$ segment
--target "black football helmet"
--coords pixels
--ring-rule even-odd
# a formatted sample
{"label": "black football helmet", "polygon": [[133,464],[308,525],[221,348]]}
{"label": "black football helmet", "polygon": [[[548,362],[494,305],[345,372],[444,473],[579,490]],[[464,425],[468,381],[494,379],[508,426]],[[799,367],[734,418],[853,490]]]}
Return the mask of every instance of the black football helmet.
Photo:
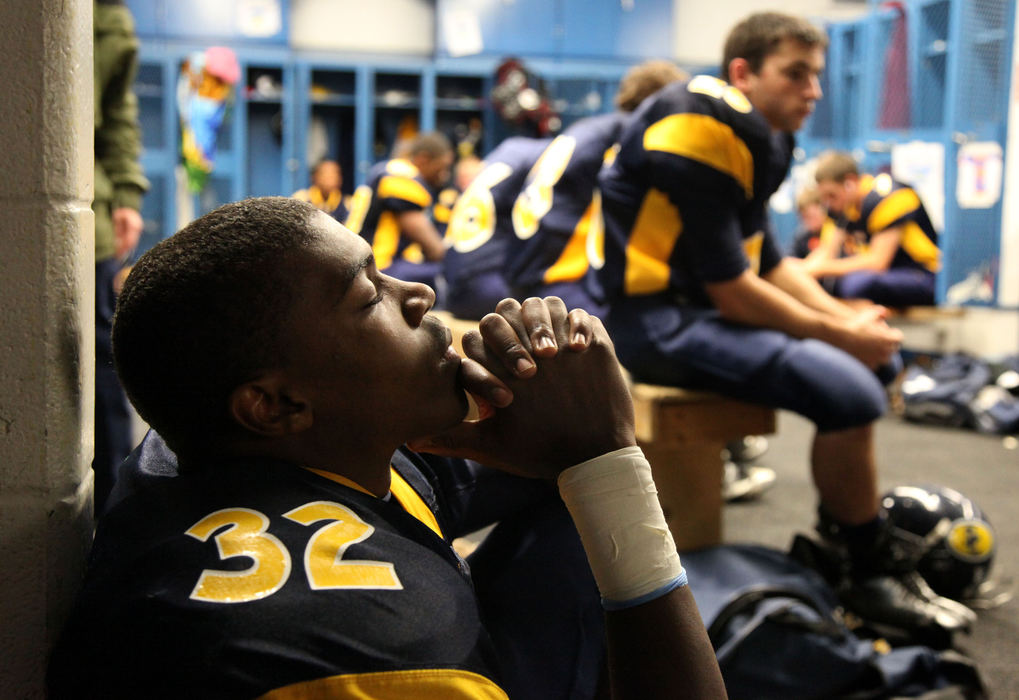
{"label": "black football helmet", "polygon": [[917,565],[917,569],[934,591],[943,596],[963,601],[976,597],[980,586],[988,577],[996,549],[996,537],[992,526],[980,509],[972,500],[955,490],[943,486],[923,485],[903,485],[891,489],[882,497],[882,505],[893,525],[922,538],[925,550]]}

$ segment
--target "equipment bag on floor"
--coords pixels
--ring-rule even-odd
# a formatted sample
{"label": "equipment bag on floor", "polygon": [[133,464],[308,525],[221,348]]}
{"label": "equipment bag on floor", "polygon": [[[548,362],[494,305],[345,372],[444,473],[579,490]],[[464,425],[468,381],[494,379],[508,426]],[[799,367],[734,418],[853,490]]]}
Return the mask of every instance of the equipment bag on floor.
{"label": "equipment bag on floor", "polygon": [[731,700],[867,698],[986,698],[980,677],[972,661],[953,651],[938,651],[918,645],[892,649],[883,640],[862,639],[844,624],[835,593],[817,573],[800,565],[783,552],[756,545],[727,545],[681,554],[689,576],[691,588],[713,644]]}

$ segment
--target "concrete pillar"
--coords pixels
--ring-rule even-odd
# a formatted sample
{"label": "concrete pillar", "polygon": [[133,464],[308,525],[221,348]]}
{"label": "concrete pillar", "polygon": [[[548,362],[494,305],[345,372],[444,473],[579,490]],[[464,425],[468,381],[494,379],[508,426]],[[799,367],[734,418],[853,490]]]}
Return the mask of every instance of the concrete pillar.
{"label": "concrete pillar", "polygon": [[0,698],[44,698],[45,660],[76,590],[91,532],[91,457],[93,446],[94,311],[94,228],[90,207],[93,173],[93,115],[92,6],[90,0],[38,0],[34,2],[0,2],[0,90],[0,322],[0,563]]}

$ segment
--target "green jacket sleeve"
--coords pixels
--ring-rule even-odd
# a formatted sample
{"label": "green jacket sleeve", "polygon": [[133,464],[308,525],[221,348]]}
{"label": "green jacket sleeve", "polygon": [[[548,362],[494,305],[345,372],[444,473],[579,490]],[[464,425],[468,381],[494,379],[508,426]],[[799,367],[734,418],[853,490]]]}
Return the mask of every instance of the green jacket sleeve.
{"label": "green jacket sleeve", "polygon": [[141,132],[138,116],[138,103],[132,87],[136,75],[139,44],[134,32],[133,19],[127,7],[119,4],[98,3],[94,5],[95,47],[95,123],[96,199],[110,201],[113,207],[129,207],[140,210],[141,196],[150,187],[139,161],[141,150]]}

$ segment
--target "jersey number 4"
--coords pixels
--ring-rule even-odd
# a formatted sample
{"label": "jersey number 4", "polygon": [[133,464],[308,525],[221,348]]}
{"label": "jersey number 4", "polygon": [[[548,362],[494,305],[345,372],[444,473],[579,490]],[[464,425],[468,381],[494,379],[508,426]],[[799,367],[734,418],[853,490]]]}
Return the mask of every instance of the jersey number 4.
{"label": "jersey number 4", "polygon": [[[269,518],[258,511],[245,508],[231,508],[210,513],[184,533],[203,542],[213,536],[221,559],[245,557],[253,562],[247,569],[234,571],[210,569],[203,570],[190,596],[194,600],[217,603],[239,603],[262,599],[278,591],[287,582],[292,569],[290,553],[280,540],[268,532]],[[391,562],[357,560],[344,560],[343,556],[350,545],[366,540],[374,531],[374,527],[366,523],[347,507],[327,500],[306,503],[286,513],[282,517],[306,526],[321,521],[329,521],[311,536],[304,550],[304,565],[309,587],[314,590],[331,589],[403,589]]]}

